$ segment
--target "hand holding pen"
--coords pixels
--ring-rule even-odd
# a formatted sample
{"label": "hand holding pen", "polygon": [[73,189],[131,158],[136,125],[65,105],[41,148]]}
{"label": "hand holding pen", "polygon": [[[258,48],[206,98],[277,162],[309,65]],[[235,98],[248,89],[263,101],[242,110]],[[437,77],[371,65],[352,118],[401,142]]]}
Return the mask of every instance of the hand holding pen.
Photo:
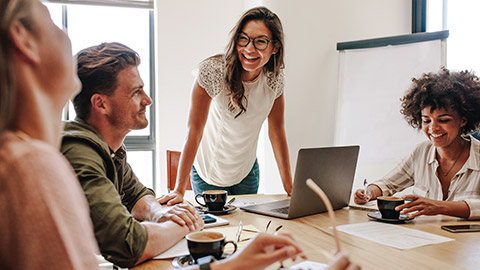
{"label": "hand holding pen", "polygon": [[357,189],[354,196],[354,202],[357,204],[364,204],[368,202],[371,198],[371,194],[369,194],[368,187],[368,183],[366,179],[364,179],[363,184],[363,189]]}
{"label": "hand holding pen", "polygon": [[364,179],[363,185],[363,189],[357,189],[354,196],[354,202],[357,204],[364,204],[373,199],[376,199],[377,196],[381,196],[382,192],[380,188],[375,184],[368,184],[366,179]]}
{"label": "hand holding pen", "polygon": [[368,186],[367,179],[364,179],[363,185],[364,187],[364,199],[365,201],[369,201],[370,199],[370,198],[367,193],[367,188]]}

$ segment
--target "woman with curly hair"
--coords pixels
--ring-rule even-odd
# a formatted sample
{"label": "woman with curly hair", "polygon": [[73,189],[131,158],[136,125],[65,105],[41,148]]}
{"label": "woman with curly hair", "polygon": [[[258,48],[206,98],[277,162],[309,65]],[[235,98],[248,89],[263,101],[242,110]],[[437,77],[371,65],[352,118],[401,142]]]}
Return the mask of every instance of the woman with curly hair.
{"label": "woman with curly hair", "polygon": [[407,121],[413,128],[423,131],[428,141],[419,144],[410,156],[406,158],[393,170],[385,177],[368,186],[366,193],[362,190],[357,190],[354,198],[356,203],[363,204],[380,196],[388,196],[403,190],[408,187],[413,186],[413,194],[402,197],[410,201],[395,208],[403,214],[410,213],[409,217],[440,214],[464,218],[475,219],[480,218],[480,142],[469,134],[478,128],[480,121],[480,83],[479,78],[469,71],[454,72],[443,68],[437,73],[428,73],[417,79],[413,79],[413,85],[402,99],[402,107],[401,112]]}

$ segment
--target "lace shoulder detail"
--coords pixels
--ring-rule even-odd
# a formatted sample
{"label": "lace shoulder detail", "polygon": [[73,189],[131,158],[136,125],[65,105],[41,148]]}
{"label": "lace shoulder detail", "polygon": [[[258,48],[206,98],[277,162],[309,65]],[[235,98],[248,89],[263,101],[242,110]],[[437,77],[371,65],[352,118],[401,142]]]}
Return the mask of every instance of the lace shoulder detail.
{"label": "lace shoulder detail", "polygon": [[197,81],[201,87],[205,89],[208,95],[212,98],[219,94],[225,87],[224,78],[223,73],[224,75],[224,65],[222,57],[218,56],[219,57],[211,57],[204,60],[199,64],[198,76]]}
{"label": "lace shoulder detail", "polygon": [[285,74],[284,69],[282,69],[279,74],[276,78],[273,72],[268,72],[266,73],[267,81],[267,86],[274,91],[275,95],[275,98],[277,98],[283,94],[284,88],[284,80]]}

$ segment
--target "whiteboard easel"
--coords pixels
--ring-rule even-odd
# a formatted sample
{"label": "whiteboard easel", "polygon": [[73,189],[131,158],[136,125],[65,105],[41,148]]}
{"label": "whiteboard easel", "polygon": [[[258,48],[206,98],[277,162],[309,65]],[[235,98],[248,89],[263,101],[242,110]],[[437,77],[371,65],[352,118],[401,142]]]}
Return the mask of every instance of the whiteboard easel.
{"label": "whiteboard easel", "polygon": [[337,107],[335,141],[335,145],[349,145],[356,144],[360,145],[360,153],[352,193],[359,188],[363,188],[363,180],[366,179],[370,183],[382,177],[395,167],[399,161],[411,153],[417,144],[426,140],[423,134],[409,126],[400,112],[401,106],[400,99],[410,87],[412,78],[418,77],[427,72],[437,72],[445,63],[445,39],[432,40],[396,45],[392,45],[361,49],[339,50],[338,102]]}

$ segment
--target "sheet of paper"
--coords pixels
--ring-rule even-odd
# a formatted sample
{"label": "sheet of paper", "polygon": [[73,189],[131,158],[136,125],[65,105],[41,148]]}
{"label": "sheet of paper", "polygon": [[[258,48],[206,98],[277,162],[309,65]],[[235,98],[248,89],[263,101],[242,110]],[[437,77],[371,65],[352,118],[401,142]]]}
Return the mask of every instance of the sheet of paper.
{"label": "sheet of paper", "polygon": [[304,261],[289,267],[288,269],[297,270],[308,270],[312,269],[318,270],[322,270],[326,269],[328,265],[321,263],[310,261]]}
{"label": "sheet of paper", "polygon": [[205,214],[216,219],[216,221],[212,223],[207,223],[203,226],[206,228],[216,227],[220,226],[227,225],[229,224],[229,220],[225,219],[215,215],[211,214]]}
{"label": "sheet of paper", "polygon": [[351,202],[349,205],[349,207],[356,209],[365,210],[372,210],[377,211],[378,209],[377,205],[377,201],[376,200],[373,200],[369,201],[365,204],[362,205],[358,204],[354,203],[356,202]]}
{"label": "sheet of paper", "polygon": [[[188,255],[189,253],[187,244],[187,240],[184,238],[175,245],[163,253],[153,258],[154,259],[170,259],[181,256]],[[243,248],[248,242],[252,238],[257,234],[253,232],[246,231],[244,230],[257,231],[259,230],[253,225],[244,225],[243,230],[241,234],[240,240],[237,244],[237,250]],[[208,231],[214,231],[223,232],[226,236],[226,241],[234,241],[238,228],[238,226],[219,226],[221,227],[207,228],[203,230]],[[230,254],[233,250],[233,245],[229,244],[225,246],[225,253]]]}
{"label": "sheet of paper", "polygon": [[170,259],[181,256],[188,255],[189,253],[187,245],[187,240],[184,238],[181,240],[175,245],[161,254],[153,258],[154,259]]}
{"label": "sheet of paper", "polygon": [[[258,229],[254,226],[249,224],[243,226],[243,230],[241,233],[239,242],[237,244],[237,250],[239,250],[245,246],[249,241],[251,238],[255,237],[257,233],[251,232],[249,231],[258,231]],[[216,231],[223,232],[226,236],[226,241],[234,241],[238,230],[238,226],[220,226],[222,227],[208,228],[204,230],[209,231]],[[230,254],[232,250],[233,252],[233,245],[229,244],[225,246],[225,252]]]}
{"label": "sheet of paper", "polygon": [[337,226],[337,230],[357,236],[365,239],[385,245],[400,249],[407,249],[414,248],[426,245],[443,243],[445,242],[454,241],[454,239],[449,238],[400,226],[396,225],[371,221],[362,223],[352,224]]}
{"label": "sheet of paper", "polygon": [[240,196],[236,197],[234,202],[231,204],[237,207],[241,207],[256,204],[267,203],[276,201],[278,201],[273,198],[269,196],[264,196],[250,195],[252,196],[246,195],[248,196]]}

